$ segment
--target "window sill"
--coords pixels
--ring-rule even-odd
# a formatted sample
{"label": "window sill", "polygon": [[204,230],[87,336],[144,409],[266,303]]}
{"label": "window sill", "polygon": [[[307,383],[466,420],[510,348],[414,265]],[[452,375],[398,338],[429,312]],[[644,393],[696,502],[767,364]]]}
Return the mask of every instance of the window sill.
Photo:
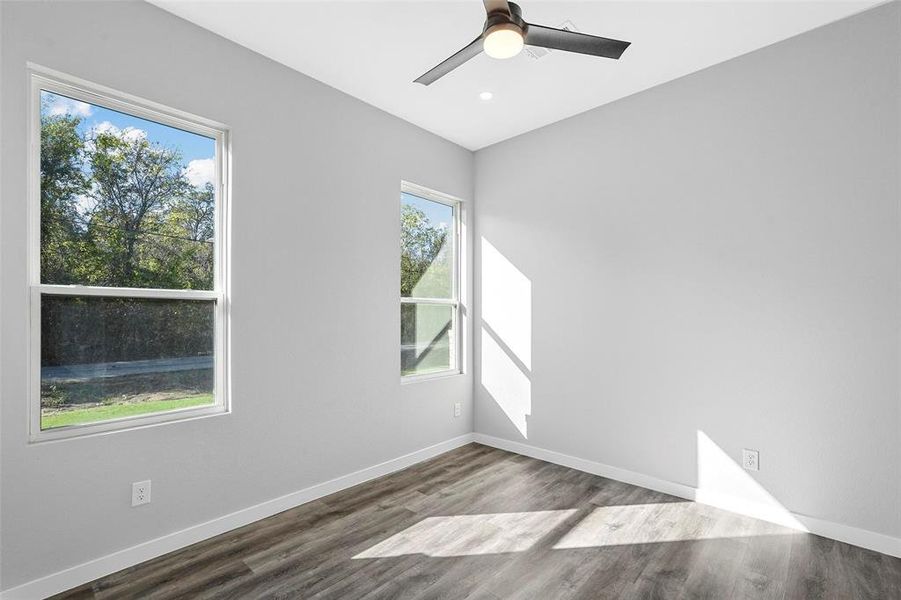
{"label": "window sill", "polygon": [[453,369],[455,370],[449,370],[417,375],[401,376],[401,384],[404,385],[422,382],[429,381],[453,378],[464,374],[461,370]]}
{"label": "window sill", "polygon": [[220,404],[199,408],[190,408],[162,413],[129,417],[101,422],[78,425],[73,425],[33,432],[29,437],[29,444],[36,444],[118,433],[175,423],[230,414],[231,410],[225,406]]}

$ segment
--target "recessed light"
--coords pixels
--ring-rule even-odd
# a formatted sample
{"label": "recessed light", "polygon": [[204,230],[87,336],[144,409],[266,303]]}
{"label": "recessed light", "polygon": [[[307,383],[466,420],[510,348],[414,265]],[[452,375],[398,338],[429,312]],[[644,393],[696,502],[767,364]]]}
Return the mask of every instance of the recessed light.
{"label": "recessed light", "polygon": [[489,91],[484,91],[479,94],[479,98],[484,101],[488,101],[492,99],[493,97],[493,93]]}

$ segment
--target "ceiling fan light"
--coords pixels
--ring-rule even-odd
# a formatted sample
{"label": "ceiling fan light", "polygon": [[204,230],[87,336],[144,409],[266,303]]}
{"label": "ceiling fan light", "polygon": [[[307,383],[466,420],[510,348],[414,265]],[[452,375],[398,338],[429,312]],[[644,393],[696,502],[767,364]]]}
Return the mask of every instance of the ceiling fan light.
{"label": "ceiling fan light", "polygon": [[504,59],[513,57],[520,53],[524,45],[524,40],[522,30],[514,24],[504,23],[495,26],[489,29],[483,41],[483,50],[488,56],[498,59]]}

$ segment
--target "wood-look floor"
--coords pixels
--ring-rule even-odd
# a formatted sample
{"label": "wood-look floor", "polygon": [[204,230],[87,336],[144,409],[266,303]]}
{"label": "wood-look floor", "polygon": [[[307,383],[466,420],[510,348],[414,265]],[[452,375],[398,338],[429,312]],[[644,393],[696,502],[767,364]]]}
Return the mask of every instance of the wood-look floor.
{"label": "wood-look floor", "polygon": [[798,532],[626,484],[476,444],[472,444],[399,472],[321,499],[101,579],[55,597],[70,599],[139,598],[143,599],[374,598],[490,599],[631,598],[901,599],[901,560],[813,535]]}

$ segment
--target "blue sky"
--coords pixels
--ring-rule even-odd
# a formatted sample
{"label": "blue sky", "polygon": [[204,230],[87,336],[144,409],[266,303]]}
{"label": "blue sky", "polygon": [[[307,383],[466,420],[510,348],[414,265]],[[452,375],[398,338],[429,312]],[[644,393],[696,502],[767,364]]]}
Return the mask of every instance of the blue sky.
{"label": "blue sky", "polygon": [[52,114],[57,115],[66,114],[82,118],[79,130],[84,134],[94,129],[101,130],[112,129],[147,138],[151,142],[158,143],[165,147],[178,149],[182,156],[182,162],[189,180],[197,186],[208,180],[212,182],[215,153],[215,141],[210,138],[136,117],[54,93],[41,91],[41,105],[42,115]]}
{"label": "blue sky", "polygon": [[442,224],[451,230],[453,222],[453,209],[449,206],[436,202],[420,198],[402,191],[401,198],[403,203],[411,205],[422,210],[430,221],[433,226],[438,226]]}

